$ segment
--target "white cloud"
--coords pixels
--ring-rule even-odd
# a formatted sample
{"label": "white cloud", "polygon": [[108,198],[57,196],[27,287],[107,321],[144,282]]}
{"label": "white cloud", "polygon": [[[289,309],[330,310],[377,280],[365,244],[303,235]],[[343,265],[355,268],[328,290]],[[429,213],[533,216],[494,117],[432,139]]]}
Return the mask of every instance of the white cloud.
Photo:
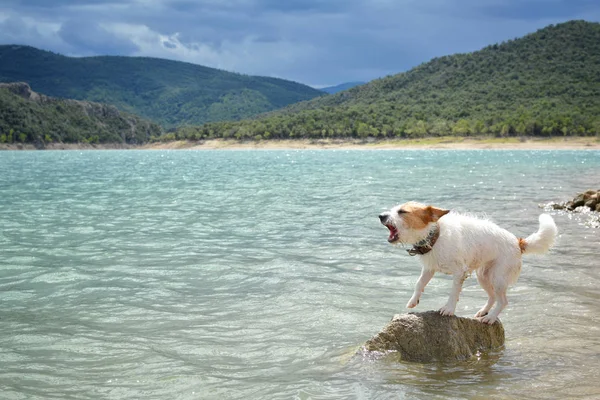
{"label": "white cloud", "polygon": [[165,58],[189,62],[226,70],[255,75],[281,76],[287,70],[303,60],[313,59],[317,50],[309,44],[284,40],[272,41],[265,41],[251,35],[238,42],[223,40],[218,46],[199,41],[189,42],[183,42],[180,38],[180,33],[162,34],[154,31],[147,26],[141,25],[119,24],[105,24],[104,27],[121,37],[134,43],[140,49],[131,55]]}

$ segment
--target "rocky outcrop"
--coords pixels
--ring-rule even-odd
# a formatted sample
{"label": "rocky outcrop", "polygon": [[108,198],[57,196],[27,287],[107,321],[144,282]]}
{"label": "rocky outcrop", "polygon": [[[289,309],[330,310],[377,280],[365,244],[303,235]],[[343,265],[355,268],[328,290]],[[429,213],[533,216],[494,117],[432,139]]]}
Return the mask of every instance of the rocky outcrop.
{"label": "rocky outcrop", "polygon": [[61,103],[70,106],[78,107],[86,116],[92,117],[105,118],[109,117],[114,118],[118,118],[121,113],[116,107],[108,104],[80,100],[68,99],[63,99],[51,97],[33,91],[27,83],[23,82],[15,82],[11,83],[0,83],[0,89],[6,89],[10,92],[24,99],[38,103]]}
{"label": "rocky outcrop", "polygon": [[505,338],[504,329],[500,321],[496,321],[493,325],[485,324],[476,319],[452,316],[443,316],[434,310],[429,312],[402,314],[395,315],[391,321],[382,331],[366,342],[360,351],[364,353],[376,352],[380,353],[397,352],[401,360],[409,361],[424,362],[447,360],[463,360],[471,357],[480,351],[489,351],[503,346]]}
{"label": "rocky outcrop", "polygon": [[0,83],[0,102],[4,111],[0,114],[0,144],[4,143],[8,145],[23,144],[33,144],[38,148],[43,148],[50,143],[102,143],[139,144],[148,142],[151,138],[160,136],[163,132],[160,126],[135,115],[120,111],[113,105],[80,100],[55,98],[34,92],[28,84],[23,82]]}
{"label": "rocky outcrop", "polygon": [[591,211],[600,212],[600,190],[590,190],[582,193],[578,193],[572,200],[566,202],[560,203],[551,203],[552,208],[557,209],[565,209],[569,211],[573,211],[578,209],[580,207],[585,207]]}
{"label": "rocky outcrop", "polygon": [[42,100],[42,98],[47,96],[41,95],[31,90],[30,86],[24,82],[16,82],[12,83],[0,83],[0,89],[6,89],[10,92],[26,100],[38,101]]}

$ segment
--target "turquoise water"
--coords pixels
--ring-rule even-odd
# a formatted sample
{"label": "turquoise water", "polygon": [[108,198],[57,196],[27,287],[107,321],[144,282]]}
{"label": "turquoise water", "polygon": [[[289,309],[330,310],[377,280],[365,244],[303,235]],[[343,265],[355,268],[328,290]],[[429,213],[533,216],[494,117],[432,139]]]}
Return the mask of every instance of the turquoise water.
{"label": "turquoise water", "polygon": [[[520,280],[509,292],[509,306],[501,315],[507,338],[505,349],[467,362],[423,365],[352,357],[354,350],[386,324],[394,313],[403,312],[420,270],[419,261],[387,243],[387,230],[378,223],[378,213],[397,203],[415,199],[448,208],[485,214],[520,237],[537,230],[538,204],[567,199],[587,188],[600,189],[600,151],[439,151],[428,150],[278,151],[88,151],[0,152],[0,398],[5,399],[304,399],[593,398],[600,395],[600,230],[585,226],[585,216],[552,212],[561,232],[557,247],[547,256],[526,258]],[[434,277],[415,311],[436,309],[444,304],[452,281],[443,275]],[[485,303],[485,294],[473,277],[467,280],[456,314],[470,317]]]}

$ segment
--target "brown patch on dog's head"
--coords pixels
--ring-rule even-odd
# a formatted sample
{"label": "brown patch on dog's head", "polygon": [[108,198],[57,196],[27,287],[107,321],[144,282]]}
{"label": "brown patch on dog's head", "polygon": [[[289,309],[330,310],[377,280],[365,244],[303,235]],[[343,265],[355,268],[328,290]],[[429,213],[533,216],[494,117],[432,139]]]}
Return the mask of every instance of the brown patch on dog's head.
{"label": "brown patch on dog's head", "polygon": [[430,222],[436,222],[443,216],[449,213],[451,211],[415,202],[408,202],[399,207],[398,212],[407,226],[412,229],[417,229],[415,230],[424,229]]}

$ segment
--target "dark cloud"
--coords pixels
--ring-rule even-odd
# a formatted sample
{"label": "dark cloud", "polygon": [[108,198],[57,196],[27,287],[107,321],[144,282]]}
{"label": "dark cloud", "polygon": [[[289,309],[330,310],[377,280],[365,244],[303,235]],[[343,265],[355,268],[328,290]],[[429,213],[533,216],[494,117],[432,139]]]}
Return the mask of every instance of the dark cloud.
{"label": "dark cloud", "polygon": [[125,38],[119,37],[103,28],[95,22],[79,20],[68,20],[62,24],[58,32],[58,36],[66,43],[73,48],[74,52],[84,55],[96,55],[100,54],[109,55],[130,55],[140,49],[134,43]]}
{"label": "dark cloud", "polygon": [[583,0],[557,0],[546,2],[529,0],[529,1],[483,5],[481,6],[482,14],[489,16],[493,16],[496,18],[508,18],[528,20],[535,20],[545,18],[550,18],[569,19],[584,16],[588,9],[598,8],[597,3],[595,6],[591,1]]}
{"label": "dark cloud", "polygon": [[5,0],[0,3],[0,42],[25,44],[74,55],[106,54],[143,55],[177,59],[250,74],[271,75],[315,85],[326,85],[349,81],[363,81],[403,71],[437,56],[476,50],[489,44],[521,36],[550,24],[573,19],[600,20],[600,2],[588,0],[240,0]]}
{"label": "dark cloud", "polygon": [[252,4],[255,9],[268,11],[289,12],[309,12],[332,13],[342,13],[346,10],[351,7],[354,1],[350,0],[287,0],[283,1],[277,0],[258,0]]}
{"label": "dark cloud", "polygon": [[126,2],[133,2],[129,0],[120,1],[114,0],[48,0],[4,0],[9,4],[24,7],[31,7],[52,8],[54,9],[67,6],[96,5],[119,4]]}
{"label": "dark cloud", "polygon": [[416,5],[421,12],[473,19],[480,18],[506,20],[541,20],[549,18],[556,18],[565,21],[574,18],[582,18],[589,10],[597,12],[600,8],[595,0],[506,0],[494,1],[466,0],[448,0],[439,2],[435,7],[431,7],[431,2],[421,2]]}
{"label": "dark cloud", "polygon": [[63,53],[67,52],[68,48],[64,43],[46,32],[41,31],[39,27],[35,24],[29,23],[23,18],[19,16],[10,16],[4,20],[0,20],[0,44],[17,44],[28,45],[47,50],[51,50],[56,52]]}

